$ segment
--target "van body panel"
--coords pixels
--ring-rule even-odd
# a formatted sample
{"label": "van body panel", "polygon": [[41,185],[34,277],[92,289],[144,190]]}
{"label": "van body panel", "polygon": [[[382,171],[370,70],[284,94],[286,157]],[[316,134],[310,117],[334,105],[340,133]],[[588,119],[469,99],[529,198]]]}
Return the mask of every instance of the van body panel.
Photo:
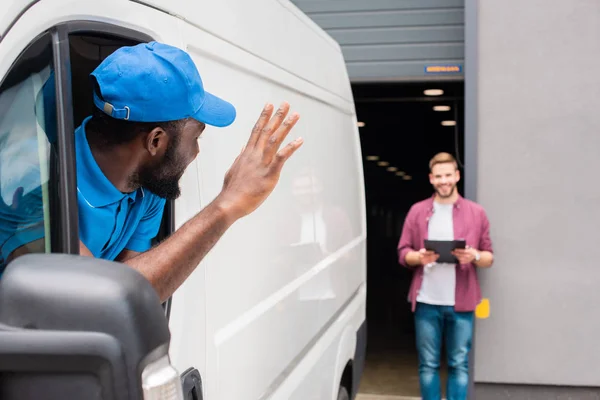
{"label": "van body panel", "polygon": [[339,45],[288,0],[256,0],[252,1],[222,0],[214,2],[181,0],[140,0],[142,2],[174,14],[195,26],[291,73],[309,82],[313,82],[342,98],[347,99],[352,96],[345,64]]}
{"label": "van body panel", "polygon": [[[209,203],[221,190],[225,173],[246,142],[266,101],[278,104],[286,99],[302,117],[285,143],[302,135],[306,144],[287,162],[275,191],[256,212],[235,223],[174,295],[170,312],[171,358],[181,373],[192,366],[200,370],[206,399],[245,399],[336,398],[343,369],[354,354],[347,332],[356,332],[365,320],[365,250],[366,230],[361,157],[355,111],[345,66],[337,45],[287,1],[263,1],[251,11],[245,1],[196,6],[182,14],[199,15],[214,30],[199,27],[201,21],[194,22],[175,13],[127,0],[86,1],[68,0],[41,0],[23,13],[0,43],[0,78],[4,76],[16,58],[34,38],[55,25],[71,21],[91,21],[108,23],[139,31],[159,41],[187,49],[199,69],[207,90],[235,104],[238,119],[228,128],[208,128],[201,138],[199,158],[189,166],[181,180],[182,195],[175,203],[175,225],[177,229]],[[259,23],[262,19],[280,21],[269,27]],[[184,3],[173,0],[173,8]]]}
{"label": "van body panel", "polygon": [[[354,355],[355,349],[339,349],[344,325],[330,326],[329,330],[338,330],[330,355],[315,356],[311,368],[327,384],[319,385],[289,378],[313,346],[320,341],[326,324],[338,324],[336,314],[342,311],[365,283],[365,233],[362,170],[354,107],[334,96],[314,82],[308,82],[242,48],[235,46],[189,23],[183,23],[184,45],[201,72],[208,90],[233,103],[238,111],[236,122],[227,128],[209,130],[202,136],[199,162],[202,205],[207,205],[221,190],[225,173],[244,145],[266,99],[277,105],[285,99],[302,117],[284,144],[301,135],[306,142],[283,169],[279,184],[269,199],[255,212],[236,223],[202,262],[206,278],[206,351],[207,365],[205,391],[209,398],[289,398],[293,391],[303,398],[330,398],[333,391],[337,392],[342,371],[336,371],[339,353]],[[364,320],[364,314],[354,328],[354,335]],[[238,377],[232,385],[231,376]]]}
{"label": "van body panel", "polygon": [[30,7],[39,0],[4,0],[2,6],[3,4],[3,12],[0,16],[0,37],[2,37],[10,26],[26,9]]}
{"label": "van body panel", "polygon": [[[170,354],[173,363],[181,374],[190,367],[196,368],[200,373],[203,383],[207,381],[206,358],[206,307],[205,284],[205,269],[199,266],[184,282],[172,297],[169,324],[171,332],[171,341]],[[175,202],[175,228],[178,229],[186,222],[199,212],[201,203],[199,186],[198,159],[196,159],[186,170],[180,181],[180,186],[183,194]]]}
{"label": "van body panel", "polygon": [[[161,28],[162,24],[168,24],[173,25],[174,18],[166,14],[139,4],[122,0],[107,0],[102,2],[69,0],[42,0],[37,2],[23,14],[15,12],[15,17],[20,15],[18,19],[9,21],[1,20],[0,31],[4,31],[14,21],[13,25],[0,42],[0,46],[3,56],[0,60],[0,76],[4,76],[18,56],[38,35],[59,24],[74,21],[92,21],[118,25],[138,31],[150,36],[157,40],[174,45],[180,45],[180,34],[178,30]],[[28,2],[23,2],[24,7]]]}

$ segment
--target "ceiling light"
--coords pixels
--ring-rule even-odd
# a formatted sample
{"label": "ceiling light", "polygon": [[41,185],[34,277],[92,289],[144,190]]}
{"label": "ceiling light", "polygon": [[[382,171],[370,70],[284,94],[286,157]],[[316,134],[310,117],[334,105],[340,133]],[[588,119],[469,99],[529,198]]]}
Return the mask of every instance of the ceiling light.
{"label": "ceiling light", "polygon": [[444,105],[437,105],[433,107],[434,112],[435,111],[442,112],[450,111],[450,106]]}
{"label": "ceiling light", "polygon": [[456,121],[450,120],[445,120],[447,121],[442,121],[441,124],[443,126],[454,126],[456,125]]}
{"label": "ceiling light", "polygon": [[444,91],[440,89],[428,89],[424,91],[424,94],[428,96],[440,96],[444,94]]}
{"label": "ceiling light", "polygon": [[398,170],[396,167],[388,167],[387,170],[391,172],[394,172]]}
{"label": "ceiling light", "polygon": [[359,121],[358,123],[357,121],[357,126],[360,128],[364,127],[366,125],[365,122],[363,122]]}
{"label": "ceiling light", "polygon": [[368,156],[365,158],[369,161],[375,161],[379,160],[379,157],[377,156]]}
{"label": "ceiling light", "polygon": [[396,175],[399,176],[404,176],[405,174],[405,172],[401,171],[396,172]]}
{"label": "ceiling light", "polygon": [[403,180],[407,180],[407,181],[412,179],[412,177],[408,175],[404,175],[406,176],[403,176]]}
{"label": "ceiling light", "polygon": [[380,166],[384,167],[389,165],[389,162],[383,161],[379,161],[377,164]]}

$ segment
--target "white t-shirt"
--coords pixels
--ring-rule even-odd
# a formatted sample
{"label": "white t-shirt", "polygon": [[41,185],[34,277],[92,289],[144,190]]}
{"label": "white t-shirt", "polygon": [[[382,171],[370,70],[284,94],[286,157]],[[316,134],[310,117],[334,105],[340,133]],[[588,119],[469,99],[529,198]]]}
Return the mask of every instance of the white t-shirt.
{"label": "white t-shirt", "polygon": [[[435,263],[435,264],[424,267],[423,281],[417,297],[418,302],[436,305],[455,306],[455,300],[456,268],[455,264],[443,263]],[[429,221],[428,230],[428,237],[432,240],[454,240],[453,223],[453,204],[440,204],[434,201],[434,212]]]}

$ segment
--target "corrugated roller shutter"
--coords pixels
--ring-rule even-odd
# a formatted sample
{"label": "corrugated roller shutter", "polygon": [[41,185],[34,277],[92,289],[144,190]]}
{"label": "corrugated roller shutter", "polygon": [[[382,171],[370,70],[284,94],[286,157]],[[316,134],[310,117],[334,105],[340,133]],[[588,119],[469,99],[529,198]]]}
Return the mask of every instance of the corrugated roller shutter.
{"label": "corrugated roller shutter", "polygon": [[347,64],[350,78],[354,81],[421,80],[425,77],[437,76],[462,78],[464,59],[464,0],[291,0],[305,13],[332,36],[341,46]]}

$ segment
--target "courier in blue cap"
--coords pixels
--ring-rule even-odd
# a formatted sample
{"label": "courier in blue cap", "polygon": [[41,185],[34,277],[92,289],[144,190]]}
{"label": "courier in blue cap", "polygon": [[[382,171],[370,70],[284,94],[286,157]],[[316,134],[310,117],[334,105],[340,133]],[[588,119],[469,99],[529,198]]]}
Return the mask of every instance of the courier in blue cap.
{"label": "courier in blue cap", "polygon": [[93,97],[96,108],[92,117],[86,119],[76,133],[76,142],[80,239],[86,250],[94,256],[110,260],[147,251],[159,229],[166,200],[177,198],[180,194],[179,181],[187,166],[198,154],[198,139],[207,125],[222,127],[229,125],[235,120],[236,110],[231,104],[205,91],[198,71],[187,53],[175,47],[155,42],[120,48],[104,60],[91,74],[94,89]]}
{"label": "courier in blue cap", "polygon": [[[94,111],[75,131],[80,248],[81,254],[125,263],[136,269],[150,281],[162,299],[167,299],[197,266],[216,242],[233,223],[258,208],[275,188],[285,162],[303,144],[301,139],[294,140],[282,147],[283,142],[300,117],[296,112],[289,115],[289,105],[284,102],[275,114],[271,103],[265,106],[251,132],[248,142],[227,173],[222,190],[212,202],[159,245],[152,247],[152,242],[160,228],[165,202],[181,195],[179,181],[185,170],[199,153],[198,139],[207,126],[224,127],[231,125],[237,119],[234,105],[207,92],[194,62],[185,51],[166,44],[151,42],[119,49],[104,60],[92,73]],[[0,206],[0,219],[5,229],[0,231],[0,270],[14,258],[35,250],[31,244],[45,238],[41,190],[34,190],[25,198],[21,187],[15,192],[12,205]],[[56,118],[52,104],[55,94],[55,75],[51,74],[38,98],[38,102],[48,105],[37,116],[39,125],[45,130],[49,142],[56,141]]]}
{"label": "courier in blue cap", "polygon": [[207,92],[194,62],[185,51],[165,44],[153,42],[120,48],[103,61],[92,73],[95,110],[75,132],[81,254],[128,263],[150,280],[162,299],[168,298],[193,270],[232,223],[253,211],[267,198],[277,184],[283,165],[302,143],[301,138],[279,148],[299,118],[297,113],[289,114],[289,105],[284,102],[275,114],[271,104],[266,105],[253,128],[248,142],[226,176],[222,192],[205,208],[161,244],[151,249],[151,241],[157,235],[161,222],[165,201],[180,196],[179,180],[187,167],[199,153],[198,139],[207,126],[226,127],[235,121],[236,111],[233,105]]}

